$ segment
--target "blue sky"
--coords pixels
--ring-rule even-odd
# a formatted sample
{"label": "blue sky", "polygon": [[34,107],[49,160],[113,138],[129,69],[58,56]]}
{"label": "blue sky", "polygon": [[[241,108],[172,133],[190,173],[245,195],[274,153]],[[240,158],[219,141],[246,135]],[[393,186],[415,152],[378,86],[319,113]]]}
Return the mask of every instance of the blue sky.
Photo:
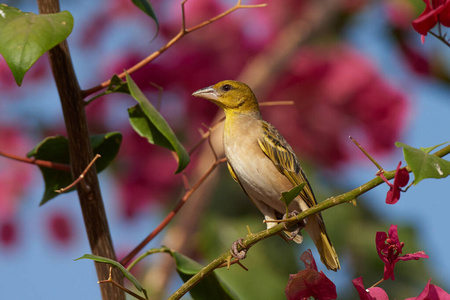
{"label": "blue sky", "polygon": [[[37,176],[26,197],[36,201],[26,201],[19,215],[23,229],[22,245],[13,254],[0,248],[0,255],[2,298],[9,299],[61,299],[100,299],[95,269],[90,261],[72,261],[76,258],[90,252],[89,246],[86,240],[76,195],[72,193],[50,203],[43,209],[36,206],[42,192],[42,182],[36,169]],[[375,7],[362,14],[346,32],[345,38],[358,49],[372,58],[380,70],[385,73],[392,83],[409,94],[412,105],[411,115],[407,130],[401,141],[416,147],[436,145],[449,140],[450,125],[448,120],[450,115],[449,86],[404,75],[405,71],[390,46],[390,41],[383,38],[386,32],[383,22],[379,22],[382,12],[379,8]],[[426,248],[413,251],[424,250],[430,257],[427,261],[442,278],[450,278],[450,260],[448,253],[450,242],[448,231],[448,212],[450,208],[448,180],[425,180],[402,196],[400,202],[392,206],[370,203],[371,207],[380,214],[387,223],[407,222],[417,227]],[[50,210],[73,209],[76,226],[77,244],[65,249],[57,248],[47,237],[41,221]],[[158,214],[150,218],[146,215],[128,225],[121,222],[117,207],[105,202],[114,240],[120,240],[122,244],[135,244],[157,224]],[[38,103],[31,96],[20,104],[12,103],[6,109],[12,113],[18,109],[30,115],[38,109],[43,112],[42,119],[47,120],[61,113],[59,106],[55,105],[56,92],[53,87],[37,87],[37,93],[42,96]],[[346,178],[356,187],[372,178],[376,170],[368,165],[364,167],[353,165],[346,170]],[[64,4],[63,8],[72,12],[78,23],[83,21],[82,11],[86,11],[87,1],[80,4]],[[80,64],[82,55],[74,49],[74,56],[80,77],[89,78],[89,61]],[[115,192],[106,172],[100,176],[104,198],[109,199]],[[424,47],[428,49],[433,48],[445,55],[450,54],[450,50],[429,36]],[[394,169],[399,160],[403,160],[400,148],[397,152],[381,163]],[[130,39],[130,33],[118,32],[116,41],[122,42]],[[384,199],[387,188],[378,188],[370,192]],[[36,11],[35,4],[31,7],[20,7],[25,11]],[[159,246],[158,239],[148,246]],[[116,44],[109,44],[104,47],[120,47]],[[73,32],[76,36],[77,23]],[[417,35],[418,44],[421,38]],[[450,285],[445,288],[450,291]]]}

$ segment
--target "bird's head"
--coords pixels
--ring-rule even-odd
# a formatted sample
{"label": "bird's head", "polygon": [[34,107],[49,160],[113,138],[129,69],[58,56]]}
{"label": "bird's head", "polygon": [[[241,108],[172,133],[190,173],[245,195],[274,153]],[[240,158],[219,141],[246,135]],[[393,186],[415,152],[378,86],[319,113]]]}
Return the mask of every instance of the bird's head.
{"label": "bird's head", "polygon": [[249,86],[241,82],[229,80],[225,80],[211,86],[198,90],[192,94],[193,96],[203,98],[211,101],[216,104],[224,110],[226,114],[231,112],[234,113],[255,113],[259,114],[259,107],[255,96]]}

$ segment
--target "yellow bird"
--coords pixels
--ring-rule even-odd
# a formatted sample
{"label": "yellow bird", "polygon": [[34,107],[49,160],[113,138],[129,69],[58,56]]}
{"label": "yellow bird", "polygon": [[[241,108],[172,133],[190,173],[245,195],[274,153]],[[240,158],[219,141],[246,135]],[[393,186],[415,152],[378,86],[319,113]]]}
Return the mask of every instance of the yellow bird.
{"label": "yellow bird", "polygon": [[[204,98],[211,101],[223,109],[226,116],[223,135],[224,150],[227,158],[229,171],[233,177],[256,206],[264,214],[268,229],[278,224],[272,221],[281,218],[286,211],[285,203],[280,200],[282,192],[288,191],[303,182],[307,183],[299,195],[289,206],[289,212],[298,212],[306,210],[317,203],[309,183],[291,147],[281,135],[273,126],[262,119],[257,100],[253,92],[246,84],[231,80],[227,80],[194,92],[192,96]],[[307,218],[305,228],[317,247],[321,260],[327,268],[336,271],[340,266],[337,254],[327,234],[322,215],[318,213]],[[297,243],[301,243],[303,239],[298,230],[286,234]]]}

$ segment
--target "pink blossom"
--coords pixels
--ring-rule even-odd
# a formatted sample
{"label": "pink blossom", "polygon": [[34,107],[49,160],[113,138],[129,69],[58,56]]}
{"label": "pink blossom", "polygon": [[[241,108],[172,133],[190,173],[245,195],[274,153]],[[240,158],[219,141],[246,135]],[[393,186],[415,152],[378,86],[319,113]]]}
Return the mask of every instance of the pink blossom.
{"label": "pink blossom", "polygon": [[358,293],[360,298],[360,300],[389,300],[388,296],[384,290],[378,287],[373,287],[366,289],[364,286],[362,277],[360,277],[352,280],[352,282]]}
{"label": "pink blossom", "polygon": [[397,225],[391,225],[388,234],[384,232],[376,232],[376,245],[378,254],[381,259],[385,265],[384,270],[384,274],[383,278],[386,280],[390,278],[395,281],[394,270],[395,264],[399,261],[417,260],[421,258],[428,258],[424,251],[419,251],[414,253],[402,255],[402,248],[404,247],[404,243],[399,241],[397,229]]}
{"label": "pink blossom", "polygon": [[400,197],[401,188],[407,185],[409,181],[409,172],[405,169],[407,168],[400,168],[401,166],[401,162],[398,163],[397,169],[395,174],[394,183],[392,184],[388,181],[382,172],[381,171],[378,175],[388,184],[390,188],[388,192],[387,191],[386,202],[388,204],[393,204],[397,203]]}
{"label": "pink blossom", "polygon": [[317,266],[313,257],[310,248],[302,254],[300,259],[305,263],[305,269],[300,271],[296,274],[291,274],[287,285],[285,291],[286,296],[288,300],[292,300],[309,299],[309,297],[313,297],[317,300],[329,300],[337,298],[336,289],[334,284],[322,271],[318,272]]}
{"label": "pink blossom", "polygon": [[441,288],[435,285],[431,284],[430,285],[431,279],[431,277],[424,289],[418,297],[408,298],[404,300],[450,300],[450,295]]}

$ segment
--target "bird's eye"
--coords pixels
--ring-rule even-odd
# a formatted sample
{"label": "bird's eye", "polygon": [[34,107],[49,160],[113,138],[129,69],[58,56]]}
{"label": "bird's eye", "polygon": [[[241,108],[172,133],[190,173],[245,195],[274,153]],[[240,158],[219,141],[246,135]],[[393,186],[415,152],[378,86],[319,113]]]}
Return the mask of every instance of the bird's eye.
{"label": "bird's eye", "polygon": [[227,84],[226,84],[221,88],[225,91],[228,91],[232,89],[231,85]]}

